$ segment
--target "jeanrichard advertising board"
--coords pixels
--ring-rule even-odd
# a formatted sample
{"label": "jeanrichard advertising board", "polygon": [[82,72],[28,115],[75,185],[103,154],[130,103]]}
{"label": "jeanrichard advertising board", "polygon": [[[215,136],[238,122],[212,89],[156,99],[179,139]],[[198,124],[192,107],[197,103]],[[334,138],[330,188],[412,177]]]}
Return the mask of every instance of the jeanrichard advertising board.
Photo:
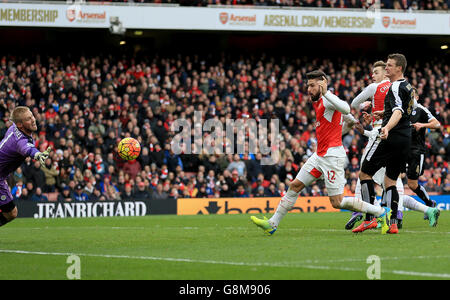
{"label": "jeanrichard advertising board", "polygon": [[[280,200],[280,197],[264,197],[260,198],[185,198],[175,199],[171,198],[158,200],[150,199],[143,199],[132,201],[90,201],[80,202],[76,201],[68,202],[48,202],[16,201],[20,217],[37,218],[78,218],[101,217],[119,217],[142,216],[158,214],[197,215],[238,214],[265,214],[270,215],[274,213]],[[290,213],[308,213],[337,212],[342,210],[332,207],[328,197],[299,197],[296,202]],[[450,195],[431,196],[431,198],[437,202],[437,207],[441,210],[450,210]],[[416,200],[420,201],[415,195]]]}

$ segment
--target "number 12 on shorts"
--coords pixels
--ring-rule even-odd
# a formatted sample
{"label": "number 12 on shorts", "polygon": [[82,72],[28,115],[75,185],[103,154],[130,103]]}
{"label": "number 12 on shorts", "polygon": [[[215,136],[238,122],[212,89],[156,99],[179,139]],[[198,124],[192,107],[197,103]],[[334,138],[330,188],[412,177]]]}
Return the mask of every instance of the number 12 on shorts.
{"label": "number 12 on shorts", "polygon": [[332,183],[334,183],[334,182],[336,178],[336,174],[334,170],[329,170],[327,173],[328,177],[328,181]]}

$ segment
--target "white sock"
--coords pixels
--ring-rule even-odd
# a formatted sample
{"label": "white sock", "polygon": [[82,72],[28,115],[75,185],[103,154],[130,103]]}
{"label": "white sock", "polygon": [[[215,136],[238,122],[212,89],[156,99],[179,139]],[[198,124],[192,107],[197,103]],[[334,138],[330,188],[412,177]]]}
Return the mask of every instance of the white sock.
{"label": "white sock", "polygon": [[289,188],[285,196],[282,197],[279,203],[276,211],[272,217],[268,220],[270,224],[274,227],[278,226],[282,218],[287,214],[289,210],[291,210],[297,200],[299,193],[298,193],[294,191]]}
{"label": "white sock", "polygon": [[377,217],[384,213],[384,208],[377,206],[371,204],[364,201],[360,200],[355,197],[346,197],[348,198],[344,198],[341,202],[340,207],[341,208],[364,213],[368,213]]}
{"label": "white sock", "polygon": [[415,211],[419,211],[424,213],[428,210],[428,206],[425,205],[411,197],[407,195],[403,195],[403,206],[407,208]]}

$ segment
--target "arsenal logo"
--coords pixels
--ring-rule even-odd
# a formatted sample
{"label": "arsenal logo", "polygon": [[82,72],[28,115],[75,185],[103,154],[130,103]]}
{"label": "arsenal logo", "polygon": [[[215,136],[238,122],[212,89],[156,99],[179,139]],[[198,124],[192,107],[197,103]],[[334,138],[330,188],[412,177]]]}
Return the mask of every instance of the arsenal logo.
{"label": "arsenal logo", "polygon": [[76,10],[72,8],[68,8],[66,11],[66,15],[67,19],[71,22],[75,20],[76,16]]}
{"label": "arsenal logo", "polygon": [[382,22],[384,27],[387,28],[389,26],[390,22],[390,18],[389,16],[385,16],[384,18],[383,16]]}
{"label": "arsenal logo", "polygon": [[228,20],[228,13],[224,12],[223,12],[221,13],[220,13],[219,17],[220,21],[222,24],[226,24]]}

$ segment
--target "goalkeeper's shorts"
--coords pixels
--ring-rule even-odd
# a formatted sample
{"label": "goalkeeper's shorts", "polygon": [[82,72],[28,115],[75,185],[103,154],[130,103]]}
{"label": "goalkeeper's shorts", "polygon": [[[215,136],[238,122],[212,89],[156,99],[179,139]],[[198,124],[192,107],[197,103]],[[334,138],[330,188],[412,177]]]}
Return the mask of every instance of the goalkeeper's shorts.
{"label": "goalkeeper's shorts", "polygon": [[[0,207],[1,207],[13,201],[13,198],[10,189],[6,180],[5,178],[4,180],[0,180]],[[2,209],[3,212],[7,212],[5,206],[4,209]]]}

